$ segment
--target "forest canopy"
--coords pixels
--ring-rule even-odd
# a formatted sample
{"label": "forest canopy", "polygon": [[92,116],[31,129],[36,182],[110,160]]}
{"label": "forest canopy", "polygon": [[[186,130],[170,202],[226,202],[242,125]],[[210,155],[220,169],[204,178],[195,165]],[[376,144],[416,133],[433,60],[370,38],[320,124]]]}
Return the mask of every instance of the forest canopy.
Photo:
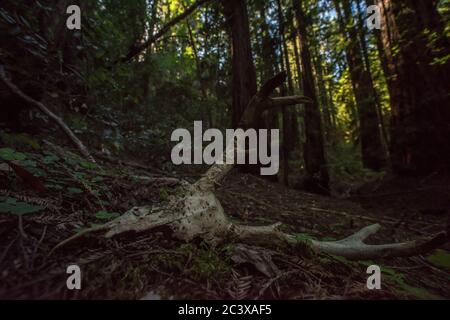
{"label": "forest canopy", "polygon": [[[430,1],[427,5],[408,1],[393,4],[374,1],[228,1],[114,1],[79,1],[83,29],[68,31],[66,26],[68,2],[58,1],[56,5],[42,1],[21,2],[7,1],[2,4],[1,16],[2,20],[2,62],[12,74],[12,80],[27,93],[50,105],[59,112],[70,115],[69,123],[79,134],[93,137],[92,144],[99,145],[113,153],[124,153],[138,157],[168,154],[170,132],[177,127],[192,127],[193,120],[201,120],[210,128],[235,127],[243,110],[258,87],[278,72],[287,71],[287,82],[276,95],[304,94],[316,100],[311,112],[303,105],[267,115],[257,126],[283,129],[283,171],[281,179],[287,184],[296,184],[295,179],[289,182],[290,173],[315,175],[318,171],[307,162],[318,162],[330,172],[321,174],[324,185],[328,175],[347,171],[363,174],[391,170],[399,174],[425,174],[448,169],[448,61],[448,1]],[[385,11],[382,30],[368,30],[366,7],[374,3]],[[7,111],[6,122],[13,126],[26,125],[16,112]],[[316,138],[311,131],[320,130]],[[20,70],[9,70],[20,64]]]}

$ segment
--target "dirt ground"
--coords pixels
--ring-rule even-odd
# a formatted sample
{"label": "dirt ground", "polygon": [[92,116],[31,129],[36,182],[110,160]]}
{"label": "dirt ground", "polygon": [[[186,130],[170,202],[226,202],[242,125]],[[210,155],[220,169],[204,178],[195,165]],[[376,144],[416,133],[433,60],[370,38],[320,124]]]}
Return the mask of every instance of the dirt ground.
{"label": "dirt ground", "polygon": [[[43,207],[39,212],[25,215],[0,214],[0,298],[21,299],[162,299],[170,298],[251,299],[450,299],[450,272],[440,256],[448,257],[448,246],[426,256],[353,262],[343,258],[313,253],[307,245],[309,239],[333,240],[345,237],[370,224],[380,223],[383,229],[368,239],[370,243],[389,243],[415,239],[441,231],[448,224],[450,187],[444,178],[434,177],[419,182],[384,178],[364,185],[345,198],[339,195],[328,197],[300,192],[256,177],[235,172],[225,178],[217,193],[225,211],[234,222],[257,225],[282,222],[284,231],[296,234],[305,246],[280,248],[263,248],[257,245],[249,246],[230,241],[213,247],[199,240],[192,243],[181,243],[168,237],[163,230],[155,232],[133,233],[106,240],[101,233],[83,237],[49,255],[52,248],[83,228],[102,223],[136,205],[151,204],[156,205],[178,191],[176,183],[161,185],[148,178],[162,174],[149,168],[102,161],[98,166],[88,166],[74,155],[57,149],[49,152],[27,152],[26,156],[37,163],[35,167],[44,172],[46,191],[38,193],[10,170],[0,171],[0,198],[11,198]],[[80,265],[82,272],[82,290],[69,291],[66,286],[66,267],[72,264]],[[373,263],[382,268],[382,290],[368,290],[366,268]],[[56,155],[50,163],[47,157]],[[189,176],[185,179],[195,180],[195,176]]]}

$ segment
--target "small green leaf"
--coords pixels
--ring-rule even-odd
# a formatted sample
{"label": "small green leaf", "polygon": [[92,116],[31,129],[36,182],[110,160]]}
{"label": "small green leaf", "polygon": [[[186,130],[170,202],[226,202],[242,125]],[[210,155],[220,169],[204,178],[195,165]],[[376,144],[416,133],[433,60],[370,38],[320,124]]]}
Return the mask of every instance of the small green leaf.
{"label": "small green leaf", "polygon": [[13,205],[17,203],[17,199],[9,197],[8,197],[5,202],[5,203],[9,204],[13,204]]}
{"label": "small green leaf", "polygon": [[106,211],[100,211],[94,216],[98,219],[103,220],[111,220],[116,218],[120,216],[120,214],[115,212],[110,213]]}
{"label": "small green leaf", "polygon": [[46,156],[41,160],[46,164],[51,164],[55,162],[60,160],[60,159],[57,155],[53,154],[50,154]]}
{"label": "small green leaf", "polygon": [[45,187],[50,189],[57,190],[61,190],[64,188],[60,185],[56,184],[46,184]]}
{"label": "small green leaf", "polygon": [[36,161],[30,160],[22,160],[24,161],[20,161],[20,163],[23,167],[30,168],[35,168],[37,165]]}
{"label": "small green leaf", "polygon": [[83,190],[82,190],[78,188],[72,187],[68,187],[67,189],[69,193],[74,194],[79,194],[83,193]]}
{"label": "small green leaf", "polygon": [[316,239],[312,236],[308,234],[304,233],[297,233],[299,234],[295,234],[295,238],[296,240],[309,243],[311,240],[315,240]]}
{"label": "small green leaf", "polygon": [[97,183],[97,182],[101,182],[105,179],[104,178],[100,176],[97,176],[93,178],[92,181],[92,182]]}
{"label": "small green leaf", "polygon": [[29,146],[36,150],[40,149],[40,146],[37,140],[33,138],[27,134],[22,133],[18,134],[9,134],[5,132],[0,132],[0,136],[6,145],[11,146]]}
{"label": "small green leaf", "polygon": [[32,167],[27,167],[28,170],[34,175],[38,177],[45,177],[47,176],[46,172],[41,169]]}
{"label": "small green leaf", "polygon": [[43,206],[37,206],[33,205],[23,202],[18,202],[17,199],[13,198],[7,198],[5,201],[0,203],[0,212],[3,213],[8,213],[16,215],[22,215],[29,214],[41,211],[42,210],[46,208]]}
{"label": "small green leaf", "polygon": [[94,163],[86,160],[80,160],[79,164],[83,167],[87,169],[95,169],[97,168],[97,164]]}
{"label": "small green leaf", "polygon": [[78,180],[82,181],[86,180],[86,174],[82,172],[75,172],[74,175],[74,177]]}
{"label": "small green leaf", "polygon": [[434,254],[427,257],[428,262],[429,262],[437,267],[440,267],[450,269],[450,253],[440,249],[437,249]]}
{"label": "small green leaf", "polygon": [[0,158],[4,159],[2,160],[13,161],[21,161],[26,159],[27,158],[25,154],[18,152],[10,148],[1,148],[0,151]]}

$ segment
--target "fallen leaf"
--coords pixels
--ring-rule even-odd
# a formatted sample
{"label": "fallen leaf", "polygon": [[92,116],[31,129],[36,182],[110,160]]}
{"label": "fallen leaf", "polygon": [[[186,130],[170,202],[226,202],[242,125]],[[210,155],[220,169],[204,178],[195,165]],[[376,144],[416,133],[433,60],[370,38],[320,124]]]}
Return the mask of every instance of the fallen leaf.
{"label": "fallen leaf", "polygon": [[40,193],[45,192],[45,187],[42,181],[27,170],[21,166],[15,163],[10,161],[6,161],[8,164],[14,171],[25,183],[36,191]]}

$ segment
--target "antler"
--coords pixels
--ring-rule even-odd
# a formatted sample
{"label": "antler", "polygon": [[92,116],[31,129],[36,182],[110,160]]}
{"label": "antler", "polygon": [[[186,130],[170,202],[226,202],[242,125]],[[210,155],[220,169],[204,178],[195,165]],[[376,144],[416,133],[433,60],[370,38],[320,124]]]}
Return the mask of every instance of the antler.
{"label": "antler", "polygon": [[[82,233],[68,239],[59,244],[52,251],[85,234],[96,231],[108,230],[106,236],[110,237],[125,232],[150,230],[164,226],[168,227],[173,231],[173,236],[184,241],[190,241],[198,236],[212,241],[225,239],[229,237],[236,238],[243,242],[262,243],[273,245],[289,243],[295,245],[300,242],[295,236],[279,231],[280,222],[269,226],[250,226],[231,223],[227,218],[221,205],[214,193],[214,186],[233,168],[232,164],[221,164],[215,163],[195,184],[186,184],[184,195],[177,195],[172,197],[169,202],[157,208],[146,206],[133,208],[120,217],[102,226],[89,229]],[[362,229],[356,233],[344,239],[337,241],[322,241],[312,240],[310,244],[311,248],[316,251],[341,256],[353,260],[411,256],[427,252],[449,241],[449,229],[428,239],[400,243],[376,245],[369,245],[362,242],[380,229],[380,225],[376,224]],[[277,98],[273,99],[269,96],[277,86],[281,85],[286,77],[285,73],[281,73],[268,81],[252,99],[244,112],[241,122],[241,127],[248,128],[255,124],[262,112],[270,107],[285,106],[310,102],[308,98],[300,96]],[[223,156],[230,152],[234,152],[234,143],[228,145]]]}
{"label": "antler", "polygon": [[[422,254],[430,251],[446,243],[450,240],[450,232],[444,231],[426,239],[409,241],[407,242],[376,245],[369,245],[364,243],[364,240],[379,230],[381,226],[377,223],[364,228],[350,236],[344,239],[336,241],[325,241],[311,240],[310,247],[315,251],[343,257],[352,260],[360,260],[395,257],[407,257]],[[246,241],[256,241],[256,240],[273,243],[280,241],[286,242],[292,244],[296,244],[300,241],[292,235],[284,233],[279,230],[280,223],[269,226],[256,226],[233,225],[232,232],[240,239]]]}
{"label": "antler", "polygon": [[344,239],[337,241],[312,241],[312,246],[315,250],[347,258],[351,260],[358,260],[382,258],[395,257],[407,257],[422,254],[432,250],[446,243],[450,240],[450,235],[448,231],[444,231],[426,239],[409,241],[409,242],[374,245],[365,244],[363,241],[371,235],[377,232],[382,227],[378,224],[373,224],[362,229],[356,233]]}
{"label": "antler", "polygon": [[[305,103],[310,103],[313,101],[309,98],[304,96],[290,96],[274,98],[269,97],[277,87],[283,84],[286,79],[287,75],[285,71],[279,73],[267,81],[253,97],[246,108],[242,116],[239,126],[241,128],[250,128],[255,127],[261,115],[264,111],[272,108],[290,106]],[[231,171],[235,164],[216,164],[212,165],[209,169],[199,181],[197,181],[196,186],[205,191],[208,190],[213,190],[215,184],[219,182],[225,175]],[[234,143],[232,143],[226,147],[225,152],[222,157],[234,152],[236,147],[235,147]],[[239,139],[244,134],[242,131],[236,131],[236,135]],[[236,150],[240,152],[244,151]]]}

